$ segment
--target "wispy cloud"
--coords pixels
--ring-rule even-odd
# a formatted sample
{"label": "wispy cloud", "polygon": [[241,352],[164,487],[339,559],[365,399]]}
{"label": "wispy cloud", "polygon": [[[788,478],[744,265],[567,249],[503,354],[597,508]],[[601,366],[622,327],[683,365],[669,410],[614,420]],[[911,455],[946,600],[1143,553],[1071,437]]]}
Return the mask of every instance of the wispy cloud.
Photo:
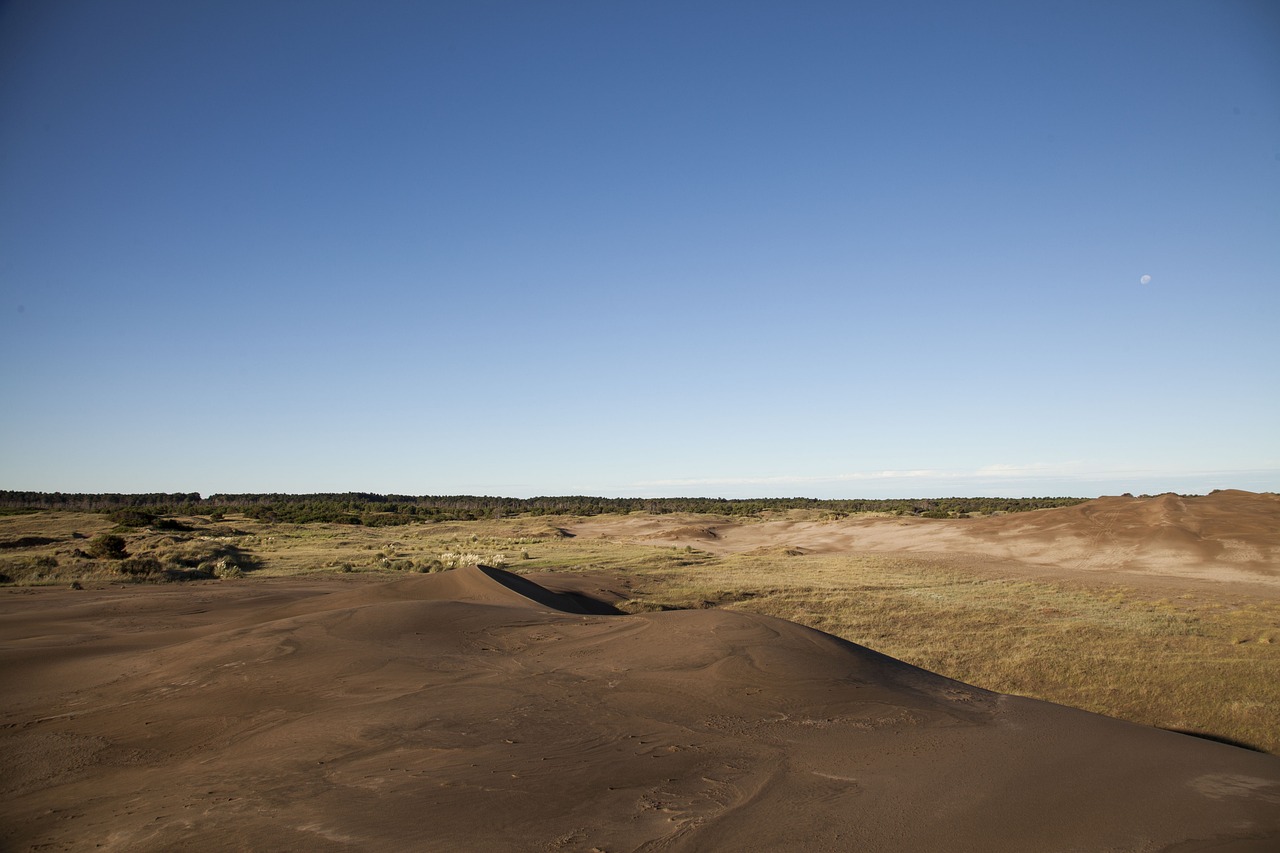
{"label": "wispy cloud", "polygon": [[675,487],[725,485],[763,485],[787,483],[833,483],[853,481],[924,478],[945,476],[945,472],[933,469],[918,469],[916,470],[890,470],[867,472],[857,472],[814,476],[796,475],[741,477],[682,478],[641,481],[633,484],[637,487],[655,487],[668,486]]}
{"label": "wispy cloud", "polygon": [[860,495],[869,497],[882,494],[906,495],[906,489],[918,496],[968,492],[1014,494],[1077,493],[1084,496],[1122,491],[1205,491],[1215,488],[1241,488],[1255,490],[1274,490],[1280,486],[1280,468],[1206,470],[1112,467],[1077,461],[1058,462],[994,463],[968,469],[892,469],[845,472],[821,475],[804,474],[790,475],[670,478],[633,482],[626,491],[645,491],[654,494],[669,490],[701,490],[707,494],[741,494],[754,489],[756,494],[837,493],[853,494],[853,490],[838,488],[843,484],[853,486]]}
{"label": "wispy cloud", "polygon": [[1075,462],[1064,466],[1043,463],[1017,464],[994,464],[971,470],[919,469],[890,469],[871,471],[846,472],[826,475],[789,475],[730,477],[678,478],[643,481],[632,484],[637,487],[677,487],[722,485],[731,486],[783,484],[822,484],[826,483],[923,480],[935,479],[940,480],[971,479],[997,477],[1060,475],[1068,468],[1077,467]]}
{"label": "wispy cloud", "polygon": [[1077,475],[1086,469],[1085,464],[1080,462],[1064,462],[1062,463],[1026,463],[1018,464],[996,463],[980,467],[970,472],[960,472],[957,476],[992,477],[1053,476],[1068,476]]}

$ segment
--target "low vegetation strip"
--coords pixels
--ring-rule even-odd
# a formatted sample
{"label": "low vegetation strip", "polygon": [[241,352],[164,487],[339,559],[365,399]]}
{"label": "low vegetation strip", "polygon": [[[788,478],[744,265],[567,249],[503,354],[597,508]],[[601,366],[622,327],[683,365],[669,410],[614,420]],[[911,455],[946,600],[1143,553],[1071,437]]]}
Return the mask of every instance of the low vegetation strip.
{"label": "low vegetation strip", "polygon": [[371,526],[392,526],[420,521],[475,520],[524,515],[563,515],[580,517],[638,512],[715,514],[742,517],[794,510],[819,510],[837,517],[866,513],[939,517],[1017,512],[1078,504],[1087,499],[1074,497],[885,499],[829,500],[802,498],[725,499],[715,498],[611,498],[583,496],[516,498],[477,496],[409,496],[360,493],[294,495],[284,494],[201,495],[197,493],[105,494],[77,494],[0,491],[0,511],[60,510],[114,513],[158,517],[209,514],[242,514],[259,520],[299,523],[336,523]]}

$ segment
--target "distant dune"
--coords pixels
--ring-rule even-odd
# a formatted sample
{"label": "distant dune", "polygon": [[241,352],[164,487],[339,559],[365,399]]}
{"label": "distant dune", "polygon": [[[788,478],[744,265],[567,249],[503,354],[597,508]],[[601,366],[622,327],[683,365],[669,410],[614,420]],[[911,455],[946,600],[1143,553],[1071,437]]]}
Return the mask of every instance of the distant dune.
{"label": "distant dune", "polygon": [[1146,575],[1165,581],[1232,583],[1280,593],[1280,495],[1227,490],[1205,496],[1105,497],[1074,506],[983,518],[957,519],[851,517],[836,521],[725,521],[708,526],[704,516],[697,525],[684,516],[597,517],[583,520],[572,528],[577,535],[614,537],[694,547],[718,553],[741,553],[763,548],[794,548],[809,553],[858,552],[901,552],[967,555],[1061,572],[1099,573],[1137,583]]}
{"label": "distant dune", "polygon": [[[481,850],[1272,851],[1280,849],[1280,758],[967,686],[794,623],[721,609],[620,615],[608,605],[618,596],[598,580],[562,575],[528,577],[474,567],[378,584],[347,575],[175,588],[10,590],[0,602],[4,711],[0,742],[0,844],[4,849],[205,850]],[[1061,535],[1135,547],[1128,560],[1175,548],[1246,563],[1232,547],[1270,547],[1251,521],[1239,524],[1211,510],[1227,500],[1264,508],[1270,498],[1227,494],[1193,501],[1114,499],[1017,518],[947,523],[973,542],[1045,542]],[[888,522],[793,526],[789,543],[820,548],[823,529],[856,539]],[[709,543],[755,549],[771,537],[718,524]],[[1172,531],[1152,539],[1126,526],[1140,516]]]}

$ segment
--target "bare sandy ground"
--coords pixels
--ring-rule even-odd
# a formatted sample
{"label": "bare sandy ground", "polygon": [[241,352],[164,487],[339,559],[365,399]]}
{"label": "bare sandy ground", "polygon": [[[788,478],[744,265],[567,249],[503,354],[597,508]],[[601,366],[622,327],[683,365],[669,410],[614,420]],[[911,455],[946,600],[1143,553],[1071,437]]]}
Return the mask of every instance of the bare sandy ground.
{"label": "bare sandy ground", "polygon": [[0,596],[0,653],[4,706],[0,727],[0,847],[6,850],[475,850],[1274,851],[1280,848],[1280,758],[966,686],[793,623],[720,609],[617,615],[600,581],[561,575],[524,579],[493,569],[469,568],[382,583],[353,576],[99,590],[11,589]]}
{"label": "bare sandy ground", "polygon": [[999,565],[1002,572],[1021,568],[1030,574],[1090,578],[1176,588],[1231,588],[1254,595],[1280,596],[1280,496],[1227,490],[1204,496],[1183,498],[1172,494],[1150,498],[1106,497],[1075,506],[987,518],[951,519],[852,517],[836,521],[712,521],[696,516],[601,516],[576,522],[569,531],[579,536],[603,536],[630,541],[690,546],[719,554],[786,548],[809,553],[904,553]]}

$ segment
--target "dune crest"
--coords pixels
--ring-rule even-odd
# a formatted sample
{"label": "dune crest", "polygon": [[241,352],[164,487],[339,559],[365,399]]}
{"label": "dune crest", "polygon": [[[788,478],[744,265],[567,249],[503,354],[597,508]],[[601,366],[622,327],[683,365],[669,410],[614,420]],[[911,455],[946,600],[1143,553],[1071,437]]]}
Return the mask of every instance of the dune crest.
{"label": "dune crest", "polygon": [[[292,850],[783,849],[967,850],[1192,849],[1272,850],[1280,840],[1280,759],[964,685],[817,631],[769,617],[717,610],[618,615],[580,579],[557,575],[531,578],[475,567],[334,592],[321,581],[270,594],[213,586],[190,611],[175,612],[169,590],[35,591],[22,603],[21,619],[3,612],[6,712],[0,742],[2,840],[7,850],[46,845],[124,850],[227,848]],[[167,612],[165,629],[121,636],[120,621],[153,619]],[[44,677],[25,679],[16,663],[34,656]]]}
{"label": "dune crest", "polygon": [[773,548],[787,548],[806,553],[896,552],[986,558],[1032,567],[1044,567],[1137,580],[1145,576],[1184,581],[1244,584],[1259,589],[1280,590],[1280,495],[1226,490],[1203,496],[1104,497],[1073,506],[984,518],[934,519],[908,517],[851,517],[836,521],[734,521],[694,524],[688,516],[600,517],[578,521],[572,529],[581,535],[614,537],[640,542],[685,545],[720,554],[745,553]]}

